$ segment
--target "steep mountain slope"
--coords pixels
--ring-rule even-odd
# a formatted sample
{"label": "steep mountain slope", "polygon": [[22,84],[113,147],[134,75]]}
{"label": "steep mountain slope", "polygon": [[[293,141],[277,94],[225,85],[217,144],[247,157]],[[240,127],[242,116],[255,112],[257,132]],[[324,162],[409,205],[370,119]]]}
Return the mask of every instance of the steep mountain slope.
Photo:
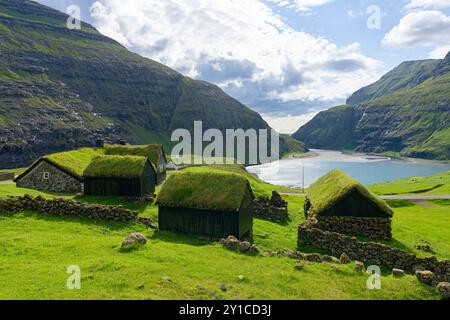
{"label": "steep mountain slope", "polygon": [[429,60],[404,63],[389,73],[376,83],[360,90],[348,99],[348,105],[333,108],[327,111],[322,112],[293,135],[294,138],[304,141],[307,147],[337,149],[354,149],[358,151],[383,153],[384,152],[396,152],[402,155],[421,158],[446,160],[450,159],[450,53],[442,60]]}
{"label": "steep mountain slope", "polygon": [[103,36],[90,25],[83,23],[81,30],[69,30],[66,26],[67,15],[28,0],[0,0],[0,167],[7,168],[27,165],[40,155],[85,146],[92,146],[96,139],[103,138],[113,142],[124,139],[132,143],[160,142],[169,145],[170,132],[178,128],[192,128],[194,120],[203,120],[205,129],[250,128],[259,129],[268,128],[267,123],[257,114],[226,94],[218,87],[205,82],[192,80],[165,66],[132,53],[113,40]]}

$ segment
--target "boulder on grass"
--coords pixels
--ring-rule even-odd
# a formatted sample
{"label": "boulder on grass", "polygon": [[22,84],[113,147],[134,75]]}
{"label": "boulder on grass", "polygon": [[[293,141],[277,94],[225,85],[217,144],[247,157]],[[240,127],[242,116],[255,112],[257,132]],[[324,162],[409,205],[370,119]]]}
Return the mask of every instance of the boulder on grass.
{"label": "boulder on grass", "polygon": [[405,275],[405,271],[403,270],[394,268],[393,271],[392,270],[394,276],[397,277],[401,277]]}
{"label": "boulder on grass", "polygon": [[417,279],[421,282],[427,285],[433,285],[436,280],[437,279],[435,274],[433,272],[425,270],[426,271],[417,271],[416,274]]}
{"label": "boulder on grass", "polygon": [[450,283],[448,282],[440,282],[437,287],[438,291],[442,294],[443,300],[450,300]]}
{"label": "boulder on grass", "polygon": [[348,255],[346,253],[342,253],[341,257],[340,255],[340,260],[341,264],[350,264],[352,262]]}
{"label": "boulder on grass", "polygon": [[147,239],[146,236],[140,233],[134,233],[130,235],[122,242],[122,248],[125,249],[130,249],[138,247],[146,244],[147,243]]}
{"label": "boulder on grass", "polygon": [[355,263],[355,270],[359,271],[361,272],[365,270],[365,266],[363,262],[357,261]]}

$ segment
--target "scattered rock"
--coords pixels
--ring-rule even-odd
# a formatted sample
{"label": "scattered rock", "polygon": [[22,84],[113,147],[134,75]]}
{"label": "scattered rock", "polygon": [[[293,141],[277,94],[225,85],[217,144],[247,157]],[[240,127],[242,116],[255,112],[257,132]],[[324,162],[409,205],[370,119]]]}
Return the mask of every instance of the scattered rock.
{"label": "scattered rock", "polygon": [[239,275],[238,278],[240,281],[244,281],[245,280],[245,276],[243,275]]}
{"label": "scattered rock", "polygon": [[134,233],[130,235],[122,242],[122,248],[128,249],[130,248],[134,248],[139,246],[144,245],[147,243],[147,239],[146,236],[140,233]]}
{"label": "scattered rock", "polygon": [[334,271],[338,271],[339,269],[338,265],[334,264],[332,264],[331,267]]}
{"label": "scattered rock", "polygon": [[145,285],[144,284],[140,284],[138,287],[138,289],[140,289],[141,290],[145,288]]}
{"label": "scattered rock", "polygon": [[164,276],[162,279],[162,281],[168,283],[172,283],[172,281],[168,276]]}
{"label": "scattered rock", "polygon": [[438,291],[442,294],[443,298],[443,300],[450,300],[450,283],[448,282],[440,282],[437,287]]}
{"label": "scattered rock", "polygon": [[313,253],[311,254],[304,254],[303,259],[310,262],[318,262],[318,263],[322,262],[322,258],[320,254]]}
{"label": "scattered rock", "polygon": [[239,243],[239,250],[240,252],[244,252],[244,253],[249,251],[252,246],[252,244],[251,243],[247,241],[244,241]]}
{"label": "scattered rock", "polygon": [[357,271],[361,271],[361,272],[365,270],[365,266],[363,262],[357,261],[355,263],[355,268]]}
{"label": "scattered rock", "polygon": [[225,284],[221,284],[220,286],[220,290],[224,292],[227,292],[228,290],[227,286]]}
{"label": "scattered rock", "polygon": [[341,258],[339,259],[342,264],[350,264],[352,262],[348,255],[345,253],[341,253],[343,254],[339,257]]}
{"label": "scattered rock", "polygon": [[300,271],[304,269],[305,265],[303,264],[298,264],[294,266],[294,268],[296,271]]}
{"label": "scattered rock", "polygon": [[426,271],[417,271],[416,274],[417,279],[421,282],[428,285],[433,285],[436,280],[436,276],[433,272],[424,270]]}
{"label": "scattered rock", "polygon": [[405,271],[401,269],[394,268],[392,272],[395,277],[403,277],[405,275]]}
{"label": "scattered rock", "polygon": [[325,256],[321,256],[321,261],[325,263],[339,263],[339,259],[336,259],[338,258],[332,256],[324,255]]}

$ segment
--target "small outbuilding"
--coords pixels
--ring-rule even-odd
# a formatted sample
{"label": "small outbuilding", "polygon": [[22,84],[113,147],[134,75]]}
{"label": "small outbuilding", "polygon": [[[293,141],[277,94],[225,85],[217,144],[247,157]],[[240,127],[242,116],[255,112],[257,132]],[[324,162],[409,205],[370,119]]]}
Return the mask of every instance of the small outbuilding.
{"label": "small outbuilding", "polygon": [[137,146],[125,145],[105,145],[105,155],[122,156],[136,156],[147,157],[153,165],[156,170],[157,176],[157,184],[160,184],[165,181],[166,177],[167,158],[165,154],[163,146],[159,144],[152,144],[148,145]]}
{"label": "small outbuilding", "polygon": [[83,189],[83,173],[86,168],[94,157],[101,155],[104,149],[85,148],[81,149],[57,153],[42,157],[36,161],[24,172],[18,176],[14,181],[18,187],[51,192],[81,192]]}
{"label": "small outbuilding", "polygon": [[159,208],[159,226],[160,230],[182,233],[206,237],[214,239],[225,238],[231,235],[241,239],[251,235],[253,226],[253,205],[254,195],[247,179],[237,174],[212,169],[192,168],[172,174],[163,186],[157,201]]}
{"label": "small outbuilding", "polygon": [[154,194],[156,182],[156,170],[148,158],[136,156],[101,156],[93,159],[84,172],[84,191],[85,195],[102,196],[107,196],[130,197],[140,198]]}
{"label": "small outbuilding", "polygon": [[341,232],[353,235],[357,235],[366,236],[377,239],[389,239],[392,237],[391,232],[391,219],[393,215],[392,209],[381,199],[367,189],[360,183],[343,172],[338,170],[333,170],[321,178],[307,189],[305,203],[305,214],[308,219],[316,219],[318,222],[318,227],[327,231]]}

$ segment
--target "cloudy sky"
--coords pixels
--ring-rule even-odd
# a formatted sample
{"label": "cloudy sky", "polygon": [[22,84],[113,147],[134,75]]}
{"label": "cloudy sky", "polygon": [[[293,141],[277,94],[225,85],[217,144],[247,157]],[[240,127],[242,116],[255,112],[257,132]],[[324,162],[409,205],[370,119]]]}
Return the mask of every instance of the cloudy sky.
{"label": "cloudy sky", "polygon": [[95,26],[102,33],[115,39],[131,50],[167,65],[191,77],[212,82],[223,88],[226,92],[260,113],[275,128],[284,133],[291,133],[320,111],[345,102],[346,98],[359,88],[375,81],[382,75],[403,61],[430,58],[443,58],[450,49],[450,0],[248,0],[38,0],[63,12],[69,5],[76,4],[81,8],[81,18]]}

